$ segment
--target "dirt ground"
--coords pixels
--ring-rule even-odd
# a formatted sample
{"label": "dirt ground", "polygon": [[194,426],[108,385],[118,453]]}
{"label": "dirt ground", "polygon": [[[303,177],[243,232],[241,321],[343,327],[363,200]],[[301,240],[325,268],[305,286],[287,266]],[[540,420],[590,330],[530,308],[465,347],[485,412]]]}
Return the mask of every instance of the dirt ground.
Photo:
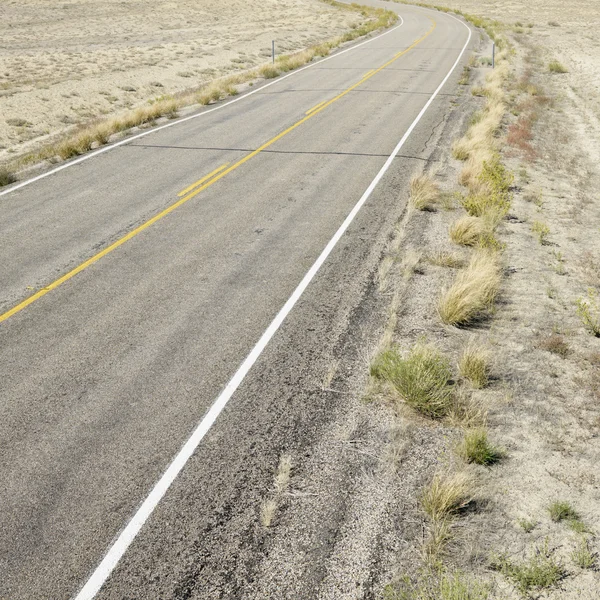
{"label": "dirt ground", "polygon": [[264,63],[271,57],[271,41],[275,40],[277,53],[290,52],[336,36],[360,21],[358,13],[339,10],[317,0],[190,0],[122,1],[64,0],[56,3],[43,0],[0,0],[0,162],[28,150],[51,135],[104,114],[111,114],[143,104],[150,99],[196,87],[211,79]]}
{"label": "dirt ground", "polygon": [[[469,328],[442,327],[436,314],[437,295],[426,294],[432,285],[440,290],[453,279],[449,269],[427,265],[427,254],[436,249],[458,252],[447,236],[448,227],[457,217],[455,210],[416,214],[411,225],[422,230],[424,244],[400,247],[399,256],[419,252],[422,258],[400,311],[393,339],[404,350],[416,342],[415,331],[425,335],[456,361],[461,348],[472,338],[489,347],[493,357],[493,379],[488,389],[474,393],[489,411],[488,424],[493,441],[507,452],[498,465],[470,470],[476,482],[476,506],[461,522],[455,545],[448,551],[448,565],[471,572],[491,586],[485,598],[504,599],[532,598],[594,600],[600,596],[599,552],[600,494],[600,341],[583,324],[577,313],[577,301],[600,291],[600,45],[589,26],[600,19],[600,4],[585,2],[492,2],[484,0],[447,0],[444,6],[500,21],[514,49],[507,92],[508,108],[502,127],[502,160],[515,176],[512,207],[499,232],[504,273],[501,297],[490,320]],[[521,593],[509,577],[494,571],[491,566],[500,554],[515,564],[524,564],[533,556],[548,556],[561,567],[560,582]],[[456,182],[461,163],[444,156],[427,168],[449,192],[462,189]],[[567,501],[577,514],[579,523],[551,520],[548,508],[553,501]],[[576,561],[575,552],[587,545],[592,564],[585,568]],[[410,564],[398,560],[398,577],[406,573],[419,580]],[[549,64],[555,59],[567,68],[567,73],[550,73]],[[484,82],[480,69],[472,69],[470,86]],[[520,138],[518,126],[528,119],[532,130]],[[473,110],[478,101],[463,99],[465,110]],[[535,235],[536,223],[548,229],[542,237]],[[400,415],[400,422],[414,422],[414,415]],[[441,454],[438,463],[442,470],[447,457]],[[455,434],[439,431],[451,440]]]}

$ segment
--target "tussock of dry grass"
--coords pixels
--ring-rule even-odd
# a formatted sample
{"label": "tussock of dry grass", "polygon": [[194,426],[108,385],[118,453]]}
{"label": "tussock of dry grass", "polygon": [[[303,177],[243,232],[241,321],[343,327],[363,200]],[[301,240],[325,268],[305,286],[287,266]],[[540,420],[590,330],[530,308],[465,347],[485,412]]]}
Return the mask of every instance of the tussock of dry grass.
{"label": "tussock of dry grass", "polygon": [[478,243],[481,237],[485,232],[485,225],[483,219],[467,215],[464,215],[451,224],[449,231],[450,239],[455,243],[459,245],[470,246],[476,246]]}
{"label": "tussock of dry grass", "polygon": [[483,317],[492,307],[500,288],[501,274],[498,257],[491,252],[479,250],[472,257],[468,266],[459,272],[450,288],[443,292],[438,303],[438,312],[443,322],[452,325],[466,325]]}
{"label": "tussock of dry grass", "polygon": [[410,183],[410,203],[416,210],[432,210],[439,199],[440,195],[439,186],[426,174],[421,174],[413,177]]}
{"label": "tussock of dry grass", "polygon": [[472,480],[466,473],[458,472],[459,473],[444,474],[440,473],[436,474],[429,485],[425,488],[421,497],[421,506],[425,512],[432,521],[443,521],[456,515],[460,510],[468,505],[472,499]]}
{"label": "tussock of dry grass", "polygon": [[426,563],[431,566],[439,565],[440,559],[443,555],[446,547],[452,538],[453,523],[460,510],[469,504],[472,499],[471,489],[473,480],[464,473],[460,472],[440,473],[435,474],[430,484],[424,488],[421,497],[421,507],[429,518],[428,536],[424,543],[423,550]]}
{"label": "tussock of dry grass", "polygon": [[460,357],[458,366],[460,375],[469,381],[474,388],[479,389],[484,387],[488,384],[490,368],[490,357],[489,350],[471,341],[464,349]]}
{"label": "tussock of dry grass", "polygon": [[371,366],[371,375],[392,385],[404,401],[410,406],[422,414],[434,418],[439,418],[446,415],[452,403],[452,389],[449,383],[452,377],[449,361],[434,346],[419,341],[404,358],[396,349],[387,350],[381,353],[376,357]]}
{"label": "tussock of dry grass", "polygon": [[277,66],[268,64],[270,65],[264,65],[259,68],[259,74],[266,79],[270,79],[275,78],[279,76],[281,72]]}

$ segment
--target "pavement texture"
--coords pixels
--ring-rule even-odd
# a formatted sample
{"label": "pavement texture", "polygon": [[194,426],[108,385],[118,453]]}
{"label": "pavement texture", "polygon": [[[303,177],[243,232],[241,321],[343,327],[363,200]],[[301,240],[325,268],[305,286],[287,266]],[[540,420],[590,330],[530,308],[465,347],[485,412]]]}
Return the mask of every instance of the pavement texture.
{"label": "pavement texture", "polygon": [[[340,94],[432,30],[417,46],[155,224],[0,325],[0,477],[0,597],[6,600],[55,600],[73,597],[376,175],[390,153],[454,63],[468,36],[465,26],[447,15],[401,5],[372,2],[399,11],[405,23],[384,37],[305,70],[218,111],[148,135],[0,198],[0,312],[6,311],[99,252],[173,203],[183,189],[226,163],[232,165],[302,119],[309,109]],[[360,388],[363,345],[377,328],[377,306],[371,306],[375,274],[381,254],[405,203],[408,180],[431,157],[455,96],[460,64],[372,195],[98,595],[102,599],[181,598],[371,598],[377,586],[378,495],[391,493],[381,487],[366,496],[357,479],[365,468],[339,449],[362,421],[348,400]],[[278,505],[277,527],[265,528],[260,523],[261,504],[270,496],[280,454],[289,452],[294,464],[291,492]],[[328,372],[345,381],[345,393],[333,393],[322,383]],[[358,518],[361,532],[351,529]]]}

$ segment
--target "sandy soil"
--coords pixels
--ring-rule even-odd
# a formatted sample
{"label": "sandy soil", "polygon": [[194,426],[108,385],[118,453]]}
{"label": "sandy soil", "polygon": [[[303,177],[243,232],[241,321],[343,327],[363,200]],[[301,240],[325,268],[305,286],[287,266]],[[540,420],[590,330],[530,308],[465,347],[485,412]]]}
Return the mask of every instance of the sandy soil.
{"label": "sandy soil", "polygon": [[560,96],[565,95],[576,102],[585,119],[592,122],[594,133],[588,137],[587,142],[593,147],[596,158],[600,149],[600,130],[599,126],[600,110],[600,40],[592,24],[600,22],[600,3],[583,0],[574,0],[568,3],[555,0],[533,0],[529,2],[478,0],[444,0],[444,6],[497,20],[504,24],[511,25],[519,24],[523,26],[514,28],[514,35],[517,46],[539,46],[546,62],[556,58],[568,68],[569,73],[560,80],[554,91]]}
{"label": "sandy soil", "polygon": [[152,2],[145,0],[65,0],[58,2],[43,0],[0,0],[0,161],[23,151],[48,136],[95,117],[140,105],[149,99],[195,87],[217,76],[265,63],[271,55],[271,40],[276,40],[277,52],[282,53],[303,48],[346,31],[361,18],[357,13],[335,9],[317,0],[156,0]]}

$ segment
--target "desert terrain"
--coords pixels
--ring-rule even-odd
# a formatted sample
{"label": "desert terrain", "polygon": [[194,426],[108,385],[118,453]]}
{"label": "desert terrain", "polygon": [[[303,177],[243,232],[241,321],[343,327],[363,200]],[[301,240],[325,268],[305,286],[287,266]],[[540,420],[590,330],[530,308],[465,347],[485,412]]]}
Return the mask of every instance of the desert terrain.
{"label": "desert terrain", "polygon": [[[258,571],[276,595],[285,583],[295,593],[289,572],[306,558],[291,555],[290,539],[302,539],[311,520],[326,524],[321,597],[399,600],[563,600],[596,600],[600,594],[600,474],[600,197],[600,45],[589,25],[600,20],[600,4],[582,2],[446,0],[447,7],[480,17],[500,42],[495,72],[491,68],[491,41],[476,31],[475,49],[440,123],[432,127],[410,189],[394,189],[397,199],[386,244],[371,247],[370,284],[336,348],[318,351],[323,373],[310,384],[329,412],[335,404],[347,420],[335,419],[312,457],[301,444],[269,457],[271,485],[243,514],[270,551]],[[358,17],[312,0],[277,2],[158,2],[150,15],[140,2],[107,4],[76,0],[62,4],[63,20],[55,22],[56,9],[38,0],[2,4],[0,162],[82,122],[147,103],[148,99],[193,88],[213,78],[259,65],[268,59],[273,37],[281,51],[292,52],[357,26]],[[449,294],[461,294],[457,281],[476,295],[488,285],[488,297],[467,316],[450,315]],[[440,378],[433,407],[405,384],[412,368],[417,381],[425,364]],[[183,582],[192,589],[203,578],[194,554]],[[235,540],[241,534],[234,525],[214,525],[220,536],[229,526]]]}
{"label": "desert terrain", "polygon": [[29,150],[47,138],[103,115],[111,115],[145,104],[148,100],[195,88],[217,77],[242,71],[267,62],[271,56],[271,41],[276,40],[276,53],[290,53],[344,33],[361,21],[360,14],[335,8],[317,0],[236,0],[229,2],[214,0],[161,0],[149,3],[144,0],[95,2],[91,0],[67,0],[58,3],[41,0],[1,0],[0,5],[0,164]]}

